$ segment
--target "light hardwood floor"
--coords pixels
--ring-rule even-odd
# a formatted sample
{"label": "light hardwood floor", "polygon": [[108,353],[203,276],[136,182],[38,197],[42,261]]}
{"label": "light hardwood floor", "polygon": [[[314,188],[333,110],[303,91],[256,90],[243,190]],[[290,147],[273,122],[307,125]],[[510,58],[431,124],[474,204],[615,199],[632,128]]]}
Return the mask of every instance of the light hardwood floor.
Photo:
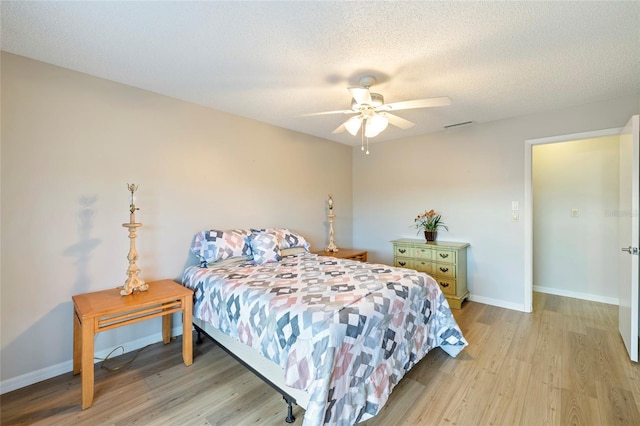
{"label": "light hardwood floor", "polygon": [[[432,352],[406,375],[393,392],[380,414],[362,424],[371,425],[588,425],[640,425],[640,366],[629,361],[617,329],[617,307],[598,303],[535,293],[534,298],[534,314],[528,314],[470,302],[454,313],[470,345],[455,359],[438,349]],[[70,373],[3,395],[0,400],[2,425],[34,424],[41,425],[285,425],[286,405],[281,396],[250,373],[209,340],[194,348],[194,364],[186,368],[182,362],[180,341],[168,345],[156,344],[142,351],[134,362],[122,370],[111,373],[96,366],[95,403],[84,412],[80,407],[80,378]],[[295,406],[296,425],[301,425],[305,410]]]}

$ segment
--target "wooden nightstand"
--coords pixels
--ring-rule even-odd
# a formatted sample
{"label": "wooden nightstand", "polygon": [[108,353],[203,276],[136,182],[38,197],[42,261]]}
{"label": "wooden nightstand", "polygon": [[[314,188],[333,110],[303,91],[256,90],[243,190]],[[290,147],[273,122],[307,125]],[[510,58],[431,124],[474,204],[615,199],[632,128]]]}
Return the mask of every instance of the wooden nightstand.
{"label": "wooden nightstand", "polygon": [[94,393],[94,335],[100,332],[160,316],[162,317],[162,334],[165,345],[171,341],[171,313],[183,312],[183,360],[186,366],[192,365],[192,303],[193,291],[171,280],[162,280],[148,283],[149,289],[143,292],[135,292],[131,295],[121,296],[118,288],[72,296],[74,306],[73,355],[73,374],[81,373],[82,391],[82,410],[92,406]]}
{"label": "wooden nightstand", "polygon": [[323,256],[328,256],[338,258],[348,259],[355,260],[363,262],[367,262],[367,251],[363,250],[351,249],[339,249],[339,252],[334,252],[316,251],[312,253],[317,254]]}

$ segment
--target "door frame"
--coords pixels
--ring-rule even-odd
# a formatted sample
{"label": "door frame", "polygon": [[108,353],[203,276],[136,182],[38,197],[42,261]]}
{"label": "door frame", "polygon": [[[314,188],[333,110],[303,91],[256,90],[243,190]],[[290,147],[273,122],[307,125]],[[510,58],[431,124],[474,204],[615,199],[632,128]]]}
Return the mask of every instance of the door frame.
{"label": "door frame", "polygon": [[562,135],[557,136],[525,140],[524,179],[525,184],[524,203],[524,302],[524,312],[533,312],[532,302],[533,298],[533,207],[532,180],[532,150],[535,145],[549,144],[574,141],[584,139],[591,139],[602,137],[619,135],[623,127],[607,129]]}

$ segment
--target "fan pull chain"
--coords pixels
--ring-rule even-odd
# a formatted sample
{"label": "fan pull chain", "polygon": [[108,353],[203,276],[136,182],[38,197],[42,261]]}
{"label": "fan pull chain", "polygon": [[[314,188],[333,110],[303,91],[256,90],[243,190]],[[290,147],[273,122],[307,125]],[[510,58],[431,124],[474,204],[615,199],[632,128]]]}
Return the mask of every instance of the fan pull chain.
{"label": "fan pull chain", "polygon": [[[361,150],[365,152],[365,131],[366,119],[363,119],[361,123]],[[368,150],[369,143],[369,139],[370,138],[366,137],[366,155],[369,155],[369,148]]]}

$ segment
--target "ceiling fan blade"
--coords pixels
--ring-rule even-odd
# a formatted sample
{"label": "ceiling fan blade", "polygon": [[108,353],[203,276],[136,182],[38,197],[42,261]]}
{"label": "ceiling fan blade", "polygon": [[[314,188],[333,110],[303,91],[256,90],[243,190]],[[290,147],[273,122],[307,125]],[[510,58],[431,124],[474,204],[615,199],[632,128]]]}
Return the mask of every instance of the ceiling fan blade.
{"label": "ceiling fan blade", "polygon": [[334,111],[330,111],[314,113],[309,113],[305,114],[297,115],[297,117],[305,117],[316,116],[334,114],[343,114],[356,113],[356,111],[350,110],[338,110]]}
{"label": "ceiling fan blade", "polygon": [[348,88],[353,98],[357,104],[362,104],[371,105],[372,102],[371,95],[368,89],[364,88],[357,87]]}
{"label": "ceiling fan blade", "polygon": [[398,110],[418,108],[446,106],[451,104],[451,99],[447,97],[436,97],[438,98],[433,98],[414,100],[391,103],[383,105],[378,109],[383,110],[390,110],[394,111]]}
{"label": "ceiling fan blade", "polygon": [[384,113],[384,116],[388,119],[389,123],[393,125],[402,129],[407,129],[415,125],[415,123],[395,115],[388,113]]}

